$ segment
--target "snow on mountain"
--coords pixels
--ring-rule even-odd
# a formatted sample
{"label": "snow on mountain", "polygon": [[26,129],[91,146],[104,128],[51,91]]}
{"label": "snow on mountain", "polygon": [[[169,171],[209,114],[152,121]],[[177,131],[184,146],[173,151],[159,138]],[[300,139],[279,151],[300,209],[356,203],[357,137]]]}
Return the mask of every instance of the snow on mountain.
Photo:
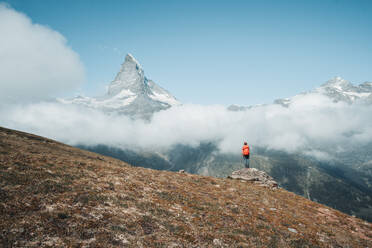
{"label": "snow on mountain", "polygon": [[[297,103],[306,101],[307,103],[311,102],[314,107],[319,99],[319,96],[325,96],[335,102],[341,101],[350,104],[357,102],[361,102],[365,104],[372,104],[372,82],[366,82],[356,86],[352,84],[348,81],[340,77],[334,77],[323,84],[319,87],[311,91],[301,93],[289,98],[282,98],[274,100],[273,104],[281,105],[285,107],[289,107],[292,103],[296,101]],[[233,111],[241,111],[262,106],[266,106],[269,104],[260,104],[262,105],[248,106],[242,106],[232,105],[228,107],[228,110]]]}
{"label": "snow on mountain", "polygon": [[352,103],[360,99],[364,99],[371,95],[372,91],[372,87],[371,83],[365,83],[358,86],[355,86],[340,77],[335,77],[324,84],[320,87],[314,90],[318,92],[328,96],[335,101],[345,101],[349,103]]}
{"label": "snow on mountain", "polygon": [[118,94],[123,90],[128,90],[132,93],[136,94],[140,94],[146,87],[145,85],[147,80],[144,75],[144,71],[141,66],[137,61],[131,54],[127,54],[125,60],[115,78],[111,83],[108,88],[108,96],[114,96]]}
{"label": "snow on mountain", "polygon": [[127,54],[125,60],[115,78],[108,87],[107,94],[101,97],[88,97],[80,96],[70,99],[57,99],[61,102],[67,104],[77,104],[92,108],[99,109],[110,113],[110,112],[128,115],[135,118],[150,118],[153,113],[180,104],[174,96],[151,80],[146,78],[142,67],[136,59],[131,54]]}
{"label": "snow on mountain", "polygon": [[158,101],[162,102],[167,103],[172,106],[181,104],[175,99],[177,98],[174,97],[167,91],[156,84],[151,80],[147,80],[149,88],[150,86],[151,92],[153,94],[148,95],[155,101]]}
{"label": "snow on mountain", "polygon": [[299,94],[295,96],[290,98],[280,99],[275,100],[273,104],[279,104],[283,106],[288,107],[292,103],[294,99],[298,99],[304,97],[309,97],[319,95],[327,96],[334,102],[342,101],[351,104],[357,101],[362,101],[366,103],[369,103],[372,96],[372,82],[366,82],[357,86],[353,85],[348,81],[340,77],[335,77],[329,80],[325,83],[319,87],[311,91]]}

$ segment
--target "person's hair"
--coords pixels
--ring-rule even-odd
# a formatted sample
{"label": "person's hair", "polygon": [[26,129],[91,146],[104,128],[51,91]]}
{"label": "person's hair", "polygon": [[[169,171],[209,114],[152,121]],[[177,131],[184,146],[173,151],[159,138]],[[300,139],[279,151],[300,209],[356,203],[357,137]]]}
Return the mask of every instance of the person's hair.
{"label": "person's hair", "polygon": [[247,142],[244,142],[244,145],[247,145]]}

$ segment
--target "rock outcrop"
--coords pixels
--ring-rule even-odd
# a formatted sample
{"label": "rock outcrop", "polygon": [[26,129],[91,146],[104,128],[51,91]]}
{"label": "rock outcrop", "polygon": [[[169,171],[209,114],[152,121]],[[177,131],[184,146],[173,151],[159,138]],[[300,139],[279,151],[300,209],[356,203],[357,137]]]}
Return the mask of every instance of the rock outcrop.
{"label": "rock outcrop", "polygon": [[236,171],[233,172],[231,176],[228,176],[228,178],[235,179],[237,179],[245,181],[249,181],[259,184],[257,185],[273,188],[278,188],[278,183],[270,176],[264,172],[259,170],[255,168],[243,168],[243,169]]}

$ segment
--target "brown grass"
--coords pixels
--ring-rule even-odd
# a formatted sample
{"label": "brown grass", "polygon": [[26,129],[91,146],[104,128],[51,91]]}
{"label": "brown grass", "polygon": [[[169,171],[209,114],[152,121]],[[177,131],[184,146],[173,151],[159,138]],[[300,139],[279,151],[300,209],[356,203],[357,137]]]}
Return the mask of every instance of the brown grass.
{"label": "brown grass", "polygon": [[48,139],[7,129],[0,128],[0,247],[372,247],[372,225],[284,190],[272,190],[246,182],[132,167],[115,159],[80,150]]}

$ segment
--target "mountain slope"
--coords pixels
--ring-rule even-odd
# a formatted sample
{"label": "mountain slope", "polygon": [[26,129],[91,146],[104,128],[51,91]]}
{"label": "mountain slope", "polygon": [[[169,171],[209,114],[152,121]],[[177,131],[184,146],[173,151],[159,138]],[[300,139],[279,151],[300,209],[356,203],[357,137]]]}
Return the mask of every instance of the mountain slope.
{"label": "mountain slope", "polygon": [[0,128],[0,216],[0,243],[4,247],[134,247],[337,247],[368,247],[372,245],[372,225],[301,197],[282,189],[273,190],[246,182],[132,167],[120,161],[68,146],[37,136],[7,129]]}
{"label": "mountain slope", "polygon": [[[366,82],[357,86],[353,85],[348,81],[340,77],[334,77],[323,84],[319,87],[311,91],[299,94],[295,96],[290,98],[278,99],[273,102],[276,104],[280,104],[283,106],[288,107],[293,101],[297,101],[302,98],[305,97],[321,95],[325,96],[329,98],[334,102],[345,102],[351,104],[361,101],[367,104],[370,104],[370,100],[372,96],[372,82]],[[314,104],[316,104],[316,98],[314,98]]]}
{"label": "mountain slope", "polygon": [[96,98],[79,96],[72,99],[59,99],[60,102],[68,104],[77,104],[92,108],[101,110],[107,113],[111,113],[124,114],[136,118],[138,117],[147,119],[150,118],[153,113],[166,109],[180,103],[169,92],[159,86],[154,82],[145,77],[144,71],[139,63],[131,54],[127,54],[125,60],[115,78],[110,84],[106,95]]}

